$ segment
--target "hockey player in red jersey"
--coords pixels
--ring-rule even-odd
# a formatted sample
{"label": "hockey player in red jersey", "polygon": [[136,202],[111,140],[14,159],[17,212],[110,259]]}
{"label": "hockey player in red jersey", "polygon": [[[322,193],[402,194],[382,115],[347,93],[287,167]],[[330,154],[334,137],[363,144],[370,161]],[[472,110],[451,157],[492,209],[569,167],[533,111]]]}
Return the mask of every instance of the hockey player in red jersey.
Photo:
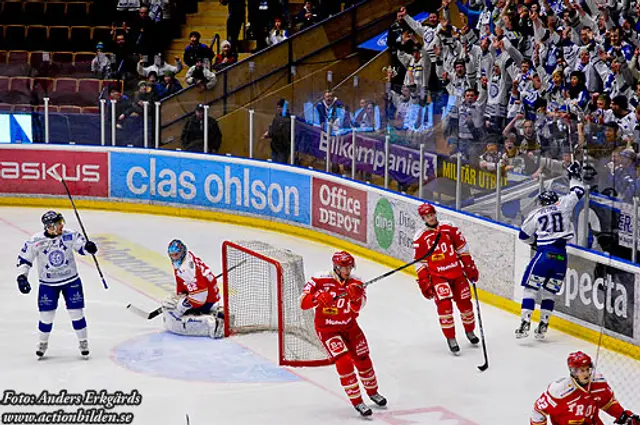
{"label": "hockey player in red jersey", "polygon": [[180,334],[194,336],[209,336],[215,338],[222,338],[224,331],[223,313],[219,308],[220,294],[215,276],[206,264],[191,251],[187,250],[186,244],[176,238],[169,243],[168,254],[172,262],[174,274],[176,281],[176,295],[164,300],[163,305],[165,326],[169,331]]}
{"label": "hockey player in red jersey", "polygon": [[599,416],[601,410],[615,418],[614,424],[629,425],[640,425],[640,417],[632,412],[624,409],[615,398],[613,391],[602,375],[593,372],[593,364],[591,358],[585,353],[579,351],[570,354],[567,361],[570,372],[570,376],[558,380],[550,384],[547,389],[536,401],[530,420],[530,425],[547,425],[549,419],[551,425],[604,425]]}
{"label": "hockey player in red jersey", "polygon": [[466,241],[459,229],[452,224],[438,221],[436,211],[432,205],[425,203],[418,208],[418,212],[426,225],[426,229],[418,231],[414,239],[415,259],[419,259],[427,255],[437,240],[437,246],[431,254],[416,264],[419,288],[425,298],[435,300],[441,327],[450,349],[453,354],[458,355],[460,348],[455,337],[455,327],[453,315],[453,299],[458,308],[468,340],[473,344],[478,344],[479,340],[474,332],[475,326],[475,319],[468,280],[477,281],[479,274],[474,262],[468,250]]}
{"label": "hockey player in red jersey", "polygon": [[351,275],[355,262],[354,257],[346,251],[335,252],[332,258],[333,264],[332,272],[315,276],[305,285],[301,300],[301,308],[305,310],[315,308],[315,327],[319,337],[335,364],[342,385],[353,406],[363,416],[370,416],[373,412],[363,401],[355,369],[357,369],[360,380],[369,398],[378,406],[385,406],[388,400],[379,394],[376,376],[370,356],[368,344],[364,334],[357,322],[360,310],[364,307],[366,300],[365,288],[361,280]]}

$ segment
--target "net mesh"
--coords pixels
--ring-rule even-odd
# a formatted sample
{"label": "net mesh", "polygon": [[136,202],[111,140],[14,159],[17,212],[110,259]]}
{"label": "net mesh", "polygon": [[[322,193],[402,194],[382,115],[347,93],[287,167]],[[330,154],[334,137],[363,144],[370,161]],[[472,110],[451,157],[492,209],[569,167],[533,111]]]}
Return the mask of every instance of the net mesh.
{"label": "net mesh", "polygon": [[242,241],[232,242],[226,241],[223,245],[223,254],[225,309],[227,320],[226,334],[272,331],[278,332],[280,364],[294,366],[326,365],[330,363],[326,352],[315,333],[313,312],[309,310],[303,311],[298,304],[305,284],[304,266],[302,257],[287,250],[277,248],[261,241]]}

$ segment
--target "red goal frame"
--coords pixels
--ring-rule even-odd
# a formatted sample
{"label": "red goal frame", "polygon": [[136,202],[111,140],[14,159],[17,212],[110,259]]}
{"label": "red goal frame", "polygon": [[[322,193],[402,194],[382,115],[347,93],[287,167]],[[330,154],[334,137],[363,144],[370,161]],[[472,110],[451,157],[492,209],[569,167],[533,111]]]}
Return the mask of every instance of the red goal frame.
{"label": "red goal frame", "polygon": [[[250,249],[230,241],[224,241],[222,245],[223,275],[223,291],[224,309],[225,317],[229,317],[229,281],[227,257],[228,248],[232,248],[259,259],[274,266],[276,270],[277,279],[276,283],[277,297],[277,317],[278,327],[277,331],[278,337],[279,365],[283,366],[302,367],[325,366],[333,363],[329,355],[327,359],[317,360],[288,360],[285,358],[284,333],[284,324],[283,295],[284,288],[283,277],[283,271],[280,262]],[[230,328],[230,320],[224,320],[224,330],[225,338],[235,334]]]}

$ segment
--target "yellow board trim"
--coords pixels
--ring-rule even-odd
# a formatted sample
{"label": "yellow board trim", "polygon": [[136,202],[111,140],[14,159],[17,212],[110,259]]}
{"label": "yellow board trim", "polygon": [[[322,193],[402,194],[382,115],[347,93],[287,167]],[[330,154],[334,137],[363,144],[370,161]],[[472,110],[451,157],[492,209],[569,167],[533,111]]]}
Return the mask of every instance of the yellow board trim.
{"label": "yellow board trim", "polygon": [[[213,211],[160,205],[140,204],[142,203],[76,199],[75,202],[78,208],[121,212],[150,214],[166,216],[173,216],[227,223],[277,232],[345,249],[360,256],[392,268],[397,268],[404,264],[402,261],[376,252],[336,237],[324,234],[315,230],[254,217],[249,217]],[[0,197],[0,205],[22,207],[56,207],[69,208],[69,201],[65,198]],[[554,317],[550,324],[552,328],[597,345],[600,341],[600,333],[558,317]],[[640,347],[607,335],[603,335],[601,343],[603,347],[640,361]],[[479,295],[483,302],[516,315],[520,315],[520,305],[514,301],[506,299],[478,288]],[[412,268],[408,268],[403,271],[412,276],[416,277],[416,272]],[[533,319],[539,321],[539,312],[535,311]]]}

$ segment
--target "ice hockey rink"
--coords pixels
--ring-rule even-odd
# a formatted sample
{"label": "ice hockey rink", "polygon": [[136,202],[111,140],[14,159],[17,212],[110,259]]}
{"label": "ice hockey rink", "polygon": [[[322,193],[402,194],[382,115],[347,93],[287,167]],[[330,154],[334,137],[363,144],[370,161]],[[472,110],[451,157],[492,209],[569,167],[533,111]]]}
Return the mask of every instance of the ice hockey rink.
{"label": "ice hockey rink", "polygon": [[[0,207],[0,257],[4,259],[0,272],[0,370],[0,413],[56,411],[72,412],[80,408],[101,408],[105,405],[77,405],[27,406],[11,394],[19,393],[40,395],[44,389],[55,395],[60,393],[83,394],[89,390],[130,393],[137,390],[139,403],[114,407],[108,412],[131,412],[134,424],[175,425],[190,425],[227,424],[355,424],[363,422],[345,396],[333,366],[316,368],[278,368],[276,334],[255,334],[219,340],[181,337],[164,332],[161,318],[146,321],[124,308],[130,303],[151,311],[173,286],[171,266],[165,252],[169,240],[179,237],[217,273],[221,271],[221,245],[224,240],[261,240],[304,256],[306,276],[329,269],[333,247],[269,231],[214,222],[152,215],[81,211],[85,227],[100,249],[98,256],[110,289],[104,290],[91,258],[81,258],[79,269],[84,284],[91,359],[80,360],[76,338],[61,300],[45,360],[37,361],[34,353],[37,341],[37,279],[33,270],[29,278],[34,290],[28,295],[22,295],[16,286],[15,257],[27,238],[41,229],[42,208]],[[359,322],[367,335],[382,394],[390,400],[387,410],[376,409],[369,423],[382,424],[512,425],[528,423],[533,402],[550,382],[567,374],[566,357],[572,351],[583,350],[595,357],[596,346],[551,329],[545,341],[515,340],[513,334],[520,318],[484,303],[481,307],[491,366],[485,373],[476,369],[482,362],[482,349],[470,346],[456,325],[462,350],[460,358],[451,356],[441,333],[433,303],[422,298],[411,276],[399,273],[368,288],[368,301]],[[602,368],[626,409],[640,411],[639,395],[640,367],[636,361],[608,352],[602,352]],[[388,271],[387,267],[356,256],[356,273],[366,281]],[[69,229],[80,229],[72,210],[62,210]],[[166,280],[145,278],[145,273],[155,268],[166,273]],[[127,265],[135,258],[137,266]]]}

